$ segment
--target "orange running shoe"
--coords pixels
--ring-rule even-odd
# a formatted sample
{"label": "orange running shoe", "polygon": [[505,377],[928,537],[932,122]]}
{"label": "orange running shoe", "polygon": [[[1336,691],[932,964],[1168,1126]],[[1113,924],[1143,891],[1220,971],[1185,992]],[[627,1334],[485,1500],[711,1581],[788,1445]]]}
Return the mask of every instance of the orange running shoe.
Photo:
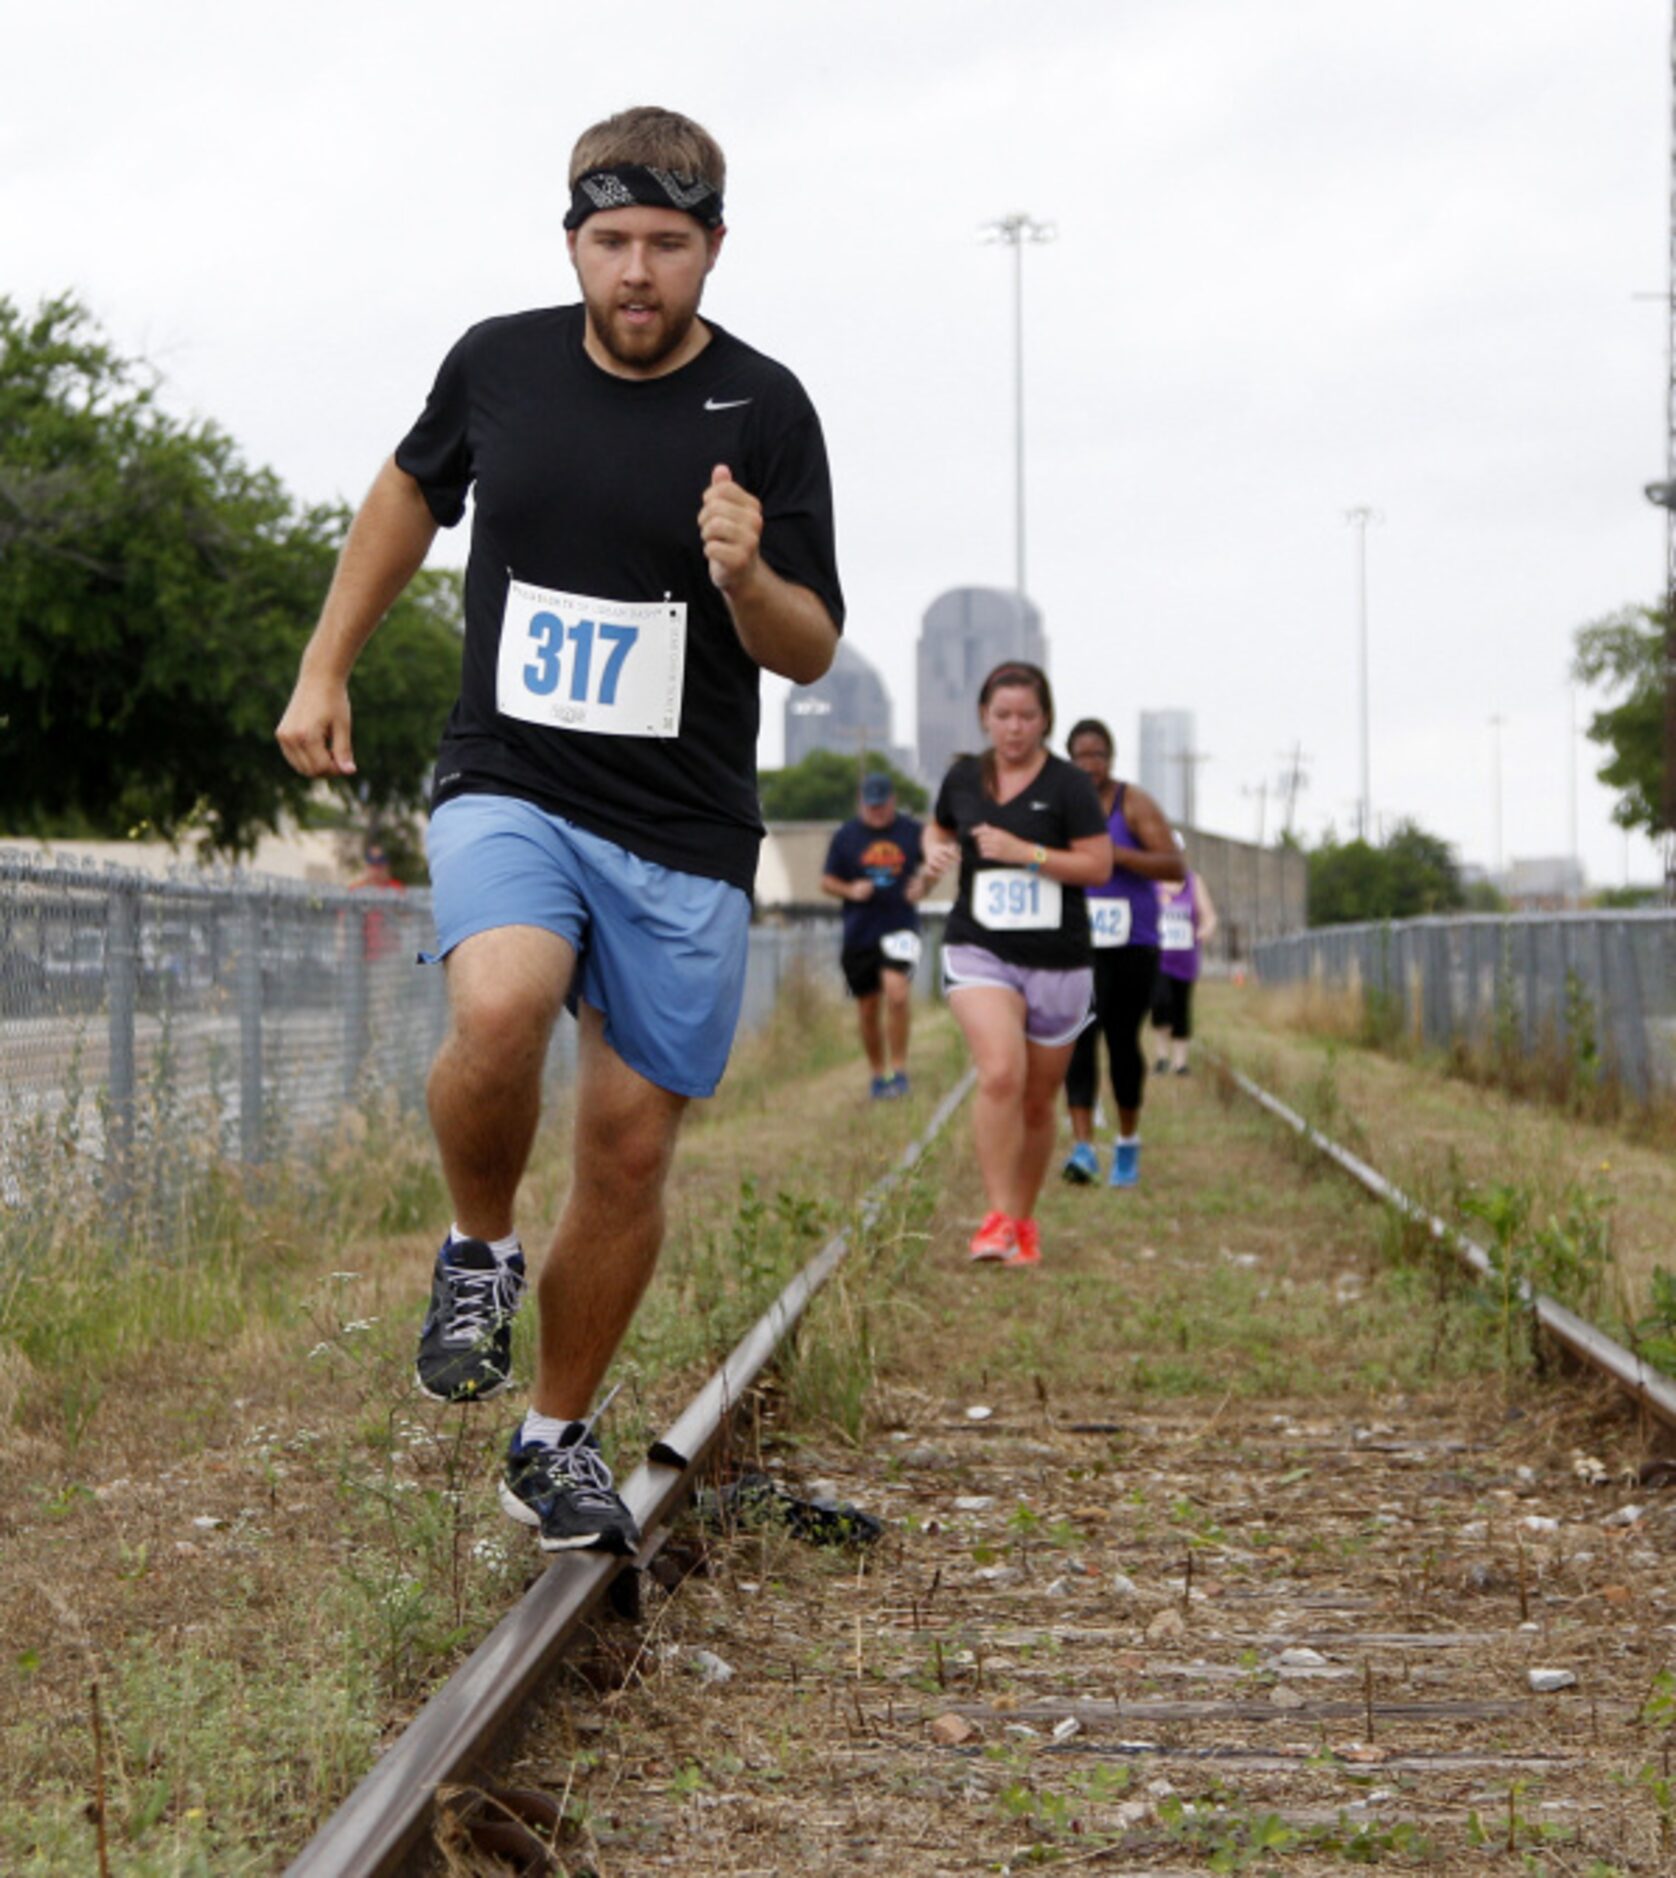
{"label": "orange running shoe", "polygon": [[1008,1261],[1017,1250],[1018,1242],[1013,1221],[1003,1213],[993,1210],[985,1218],[970,1242],[969,1255],[973,1261],[991,1260]]}
{"label": "orange running shoe", "polygon": [[1041,1262],[1040,1238],[1038,1225],[1034,1218],[1012,1220],[1016,1242],[1014,1249],[1003,1261],[1007,1266],[1036,1266]]}

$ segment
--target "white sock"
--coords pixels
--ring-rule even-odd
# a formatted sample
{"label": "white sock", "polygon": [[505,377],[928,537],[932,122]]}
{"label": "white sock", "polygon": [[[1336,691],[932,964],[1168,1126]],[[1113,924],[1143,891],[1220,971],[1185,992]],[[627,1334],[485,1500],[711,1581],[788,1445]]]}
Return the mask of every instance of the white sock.
{"label": "white sock", "polygon": [[524,1442],[538,1442],[546,1445],[559,1446],[570,1430],[581,1425],[575,1421],[543,1415],[533,1410],[527,1412],[522,1425],[521,1437]]}
{"label": "white sock", "polygon": [[[520,1239],[515,1231],[505,1237],[486,1242],[500,1263],[505,1264],[511,1256],[522,1251]],[[450,1244],[471,1237],[456,1222],[451,1224],[449,1236]]]}
{"label": "white sock", "polygon": [[1139,1146],[1141,1139],[1138,1132],[1129,1136],[1117,1135],[1116,1140],[1118,1146]]}

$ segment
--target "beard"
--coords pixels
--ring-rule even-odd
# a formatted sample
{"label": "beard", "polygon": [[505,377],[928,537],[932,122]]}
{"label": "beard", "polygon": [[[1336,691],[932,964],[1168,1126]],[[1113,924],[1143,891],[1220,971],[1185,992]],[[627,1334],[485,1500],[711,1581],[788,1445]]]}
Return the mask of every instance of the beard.
{"label": "beard", "polygon": [[662,299],[655,304],[656,318],[645,327],[631,327],[622,322],[620,304],[615,298],[598,300],[584,294],[588,322],[604,350],[619,363],[640,373],[651,370],[676,351],[687,338],[697,317],[698,305],[696,298],[690,305],[673,307]]}

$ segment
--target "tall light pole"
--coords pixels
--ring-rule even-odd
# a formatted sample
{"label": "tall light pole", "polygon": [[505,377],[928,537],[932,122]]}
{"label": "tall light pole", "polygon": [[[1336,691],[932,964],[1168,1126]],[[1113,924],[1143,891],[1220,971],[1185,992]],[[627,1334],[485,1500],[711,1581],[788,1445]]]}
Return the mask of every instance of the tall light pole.
{"label": "tall light pole", "polygon": [[1502,743],[1501,734],[1506,718],[1500,713],[1491,715],[1488,721],[1492,731],[1492,787],[1493,877],[1499,889],[1504,869],[1502,812]]}
{"label": "tall light pole", "polygon": [[1676,906],[1676,20],[1674,16],[1670,46],[1672,130],[1670,157],[1669,270],[1667,282],[1666,437],[1666,479],[1645,487],[1648,498],[1667,510],[1664,600],[1664,705],[1662,742],[1663,772],[1659,819],[1662,824],[1665,903]]}
{"label": "tall light pole", "polygon": [[1382,514],[1374,508],[1363,505],[1350,508],[1345,513],[1345,521],[1357,531],[1358,551],[1358,647],[1360,755],[1360,791],[1358,813],[1358,836],[1365,842],[1372,838],[1373,815],[1371,797],[1369,740],[1369,667],[1367,584],[1367,528],[1384,520]]}
{"label": "tall light pole", "polygon": [[1576,683],[1574,679],[1568,683],[1568,752],[1567,775],[1568,809],[1568,849],[1574,872],[1574,884],[1571,899],[1573,904],[1580,904],[1584,878],[1581,860],[1578,827],[1578,813]]}
{"label": "tall light pole", "polygon": [[1057,238],[1054,224],[1035,220],[1023,211],[1015,211],[982,226],[980,233],[986,241],[1010,246],[1013,252],[1014,373],[1015,573],[1015,590],[1020,603],[1020,624],[1023,631],[1026,590],[1025,438],[1024,413],[1023,283],[1022,258],[1025,244],[1043,245]]}

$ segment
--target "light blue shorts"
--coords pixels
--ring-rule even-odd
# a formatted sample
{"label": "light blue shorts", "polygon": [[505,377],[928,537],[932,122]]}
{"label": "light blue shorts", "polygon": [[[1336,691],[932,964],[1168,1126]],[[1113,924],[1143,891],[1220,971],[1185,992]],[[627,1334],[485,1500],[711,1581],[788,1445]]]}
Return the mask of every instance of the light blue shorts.
{"label": "light blue shorts", "polygon": [[742,1003],[748,950],[749,898],[737,885],[660,866],[517,797],[469,793],[444,802],[430,817],[427,844],[438,942],[432,963],[477,933],[513,925],[535,926],[558,934],[575,948],[578,961],[569,1002],[584,1001],[604,1014],[606,1042],[632,1069],[671,1093],[697,1098],[713,1093],[725,1069]]}

